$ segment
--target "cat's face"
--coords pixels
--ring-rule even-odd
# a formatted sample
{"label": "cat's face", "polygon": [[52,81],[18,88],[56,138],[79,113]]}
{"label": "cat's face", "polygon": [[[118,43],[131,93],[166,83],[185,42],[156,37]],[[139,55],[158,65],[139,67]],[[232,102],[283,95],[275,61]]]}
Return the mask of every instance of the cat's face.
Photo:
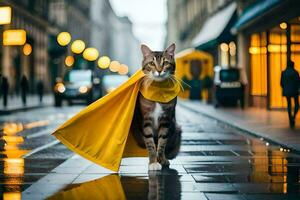
{"label": "cat's face", "polygon": [[175,48],[175,44],[171,44],[165,51],[153,51],[148,47],[145,45],[141,45],[141,49],[143,56],[142,69],[144,73],[145,73],[147,77],[155,81],[163,81],[167,79],[174,74],[175,70],[175,63],[174,56]]}

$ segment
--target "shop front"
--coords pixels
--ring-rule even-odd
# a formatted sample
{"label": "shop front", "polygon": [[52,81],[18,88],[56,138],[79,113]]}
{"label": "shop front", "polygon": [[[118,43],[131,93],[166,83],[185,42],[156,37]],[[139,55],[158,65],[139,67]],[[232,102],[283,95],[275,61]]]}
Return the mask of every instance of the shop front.
{"label": "shop front", "polygon": [[[247,54],[248,61],[249,93],[250,106],[270,109],[270,110],[286,108],[287,104],[285,99],[282,95],[282,90],[280,85],[281,73],[285,68],[289,59],[295,62],[295,69],[300,73],[300,10],[296,8],[300,1],[287,0],[283,1],[270,0],[268,1],[260,1],[255,5],[250,6],[250,8],[246,8],[235,26],[236,29],[240,29],[238,33],[246,35],[249,46]],[[245,53],[239,51],[238,49],[238,53]]]}

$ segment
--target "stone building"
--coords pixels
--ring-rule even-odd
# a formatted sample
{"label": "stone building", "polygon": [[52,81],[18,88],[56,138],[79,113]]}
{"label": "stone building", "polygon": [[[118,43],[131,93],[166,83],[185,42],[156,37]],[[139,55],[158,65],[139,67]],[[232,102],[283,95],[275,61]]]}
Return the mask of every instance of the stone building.
{"label": "stone building", "polygon": [[48,61],[47,47],[48,43],[48,34],[47,30],[49,25],[48,20],[48,7],[49,1],[47,0],[42,1],[16,0],[5,0],[0,2],[0,6],[10,6],[12,9],[12,19],[11,24],[1,26],[2,32],[8,29],[22,29],[26,31],[27,39],[26,43],[31,46],[32,50],[27,56],[23,52],[23,46],[0,46],[1,58],[1,63],[0,70],[2,74],[8,78],[11,94],[19,93],[20,89],[20,80],[23,74],[28,78],[30,91],[34,93],[36,81],[40,79],[44,81],[45,85],[49,85],[49,71],[47,63]]}

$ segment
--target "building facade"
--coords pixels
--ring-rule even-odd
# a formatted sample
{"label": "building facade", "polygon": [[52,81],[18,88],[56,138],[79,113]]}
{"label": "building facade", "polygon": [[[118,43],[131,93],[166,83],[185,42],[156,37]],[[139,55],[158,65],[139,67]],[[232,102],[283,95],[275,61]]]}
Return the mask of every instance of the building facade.
{"label": "building facade", "polygon": [[26,44],[30,45],[32,52],[27,52],[29,55],[25,55],[23,51],[23,46],[7,46],[1,45],[1,66],[0,68],[2,75],[7,77],[10,85],[10,94],[18,94],[20,90],[20,81],[22,76],[25,75],[29,82],[29,89],[32,94],[35,90],[35,85],[38,80],[43,80],[45,85],[49,85],[49,70],[47,66],[48,58],[47,50],[48,40],[48,34],[47,30],[49,25],[48,20],[48,6],[49,2],[48,0],[42,1],[34,1],[34,3],[28,0],[23,1],[17,0],[6,0],[0,2],[0,6],[10,6],[12,9],[12,20],[10,24],[1,27],[2,33],[6,30],[11,29],[22,29],[26,31],[27,41],[26,39]]}

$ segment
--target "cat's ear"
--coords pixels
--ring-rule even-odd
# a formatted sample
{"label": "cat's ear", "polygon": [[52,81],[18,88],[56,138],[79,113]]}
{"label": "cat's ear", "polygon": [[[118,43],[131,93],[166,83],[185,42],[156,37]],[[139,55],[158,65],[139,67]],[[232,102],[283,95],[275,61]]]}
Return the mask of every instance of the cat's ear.
{"label": "cat's ear", "polygon": [[166,49],[164,52],[171,56],[174,56],[175,52],[175,47],[176,49],[175,43],[172,44],[167,48]]}
{"label": "cat's ear", "polygon": [[152,50],[147,46],[143,44],[141,46],[141,50],[144,57],[146,57],[152,54]]}

